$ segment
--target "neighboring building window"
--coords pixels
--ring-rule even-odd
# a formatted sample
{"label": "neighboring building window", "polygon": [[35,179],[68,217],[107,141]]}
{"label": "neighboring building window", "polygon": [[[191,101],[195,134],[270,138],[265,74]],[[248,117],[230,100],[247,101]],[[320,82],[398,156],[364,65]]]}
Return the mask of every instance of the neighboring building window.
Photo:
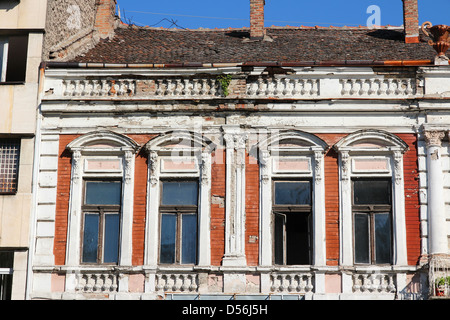
{"label": "neighboring building window", "polygon": [[197,242],[198,189],[198,181],[163,181],[161,184],[161,197],[160,212],[161,216],[160,239],[160,264],[197,264]]}
{"label": "neighboring building window", "polygon": [[19,167],[20,145],[20,139],[0,139],[0,194],[13,194],[17,192],[18,178]]}
{"label": "neighboring building window", "polygon": [[273,198],[274,239],[274,259],[275,264],[284,265],[307,265],[311,264],[312,250],[311,229],[312,225],[311,219],[312,205],[311,181],[273,181],[274,199]]}
{"label": "neighboring building window", "polygon": [[4,252],[0,251],[0,300],[11,300],[12,287],[13,271],[14,252],[6,251]]}
{"label": "neighboring building window", "polygon": [[120,213],[122,193],[122,185],[121,181],[111,181],[93,180],[91,181],[85,181],[85,187],[83,208],[83,234],[82,263],[114,264],[118,264],[119,258],[120,224]]}
{"label": "neighboring building window", "polygon": [[355,263],[360,264],[391,264],[392,260],[392,241],[391,218],[391,207],[392,199],[390,179],[374,179],[366,178],[364,179],[355,179],[352,181],[353,185],[353,207],[354,229],[354,254]]}
{"label": "neighboring building window", "polygon": [[16,35],[18,36],[0,37],[0,82],[24,82],[26,75],[28,40],[28,35]]}

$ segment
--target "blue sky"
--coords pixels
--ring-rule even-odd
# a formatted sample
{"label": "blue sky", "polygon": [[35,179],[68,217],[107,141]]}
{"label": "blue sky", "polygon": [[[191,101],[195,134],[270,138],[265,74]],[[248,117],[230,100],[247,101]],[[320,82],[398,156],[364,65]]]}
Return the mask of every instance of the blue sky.
{"label": "blue sky", "polygon": [[[121,13],[121,18],[126,22],[132,21],[135,25],[145,25],[159,27],[179,27],[192,29],[203,28],[237,28],[249,26],[249,0],[228,0],[224,1],[210,0],[167,0],[163,1],[141,0],[117,0]],[[374,11],[366,12],[370,5],[377,5],[380,10],[380,24],[398,26],[403,25],[402,0],[270,0],[266,0],[265,14],[266,26],[274,25],[279,26],[298,26],[302,25],[309,26],[319,25],[324,26],[349,26],[366,25],[368,20],[372,15]],[[419,15],[420,23],[431,21],[433,25],[442,24],[450,24],[450,0],[419,0]],[[172,22],[177,22],[174,26]]]}

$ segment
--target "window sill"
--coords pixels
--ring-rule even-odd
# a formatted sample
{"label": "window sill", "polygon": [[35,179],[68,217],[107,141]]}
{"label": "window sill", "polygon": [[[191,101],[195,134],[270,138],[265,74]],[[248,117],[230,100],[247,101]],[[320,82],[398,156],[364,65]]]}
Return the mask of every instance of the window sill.
{"label": "window sill", "polygon": [[0,82],[0,86],[15,85],[24,85],[27,83],[24,81],[11,81],[9,82]]}

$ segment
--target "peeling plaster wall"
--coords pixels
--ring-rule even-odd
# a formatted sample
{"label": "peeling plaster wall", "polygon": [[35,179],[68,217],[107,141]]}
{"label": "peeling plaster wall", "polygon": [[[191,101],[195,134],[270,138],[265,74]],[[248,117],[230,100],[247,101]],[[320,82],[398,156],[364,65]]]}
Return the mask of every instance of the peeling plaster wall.
{"label": "peeling plaster wall", "polygon": [[96,9],[95,0],[49,0],[46,27],[46,35],[44,43],[43,56],[45,60],[57,58],[54,53],[84,38],[83,43],[77,48],[76,53],[79,53],[93,45],[93,39],[89,37],[93,30],[95,21]]}

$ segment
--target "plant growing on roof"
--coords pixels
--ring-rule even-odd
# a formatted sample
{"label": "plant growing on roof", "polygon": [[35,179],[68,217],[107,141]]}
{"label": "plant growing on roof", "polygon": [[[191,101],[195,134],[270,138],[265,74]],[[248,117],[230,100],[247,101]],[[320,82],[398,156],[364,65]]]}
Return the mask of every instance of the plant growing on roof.
{"label": "plant growing on roof", "polygon": [[232,79],[232,76],[229,74],[222,74],[217,77],[217,80],[220,84],[223,94],[225,97],[229,95],[229,93],[228,89]]}

